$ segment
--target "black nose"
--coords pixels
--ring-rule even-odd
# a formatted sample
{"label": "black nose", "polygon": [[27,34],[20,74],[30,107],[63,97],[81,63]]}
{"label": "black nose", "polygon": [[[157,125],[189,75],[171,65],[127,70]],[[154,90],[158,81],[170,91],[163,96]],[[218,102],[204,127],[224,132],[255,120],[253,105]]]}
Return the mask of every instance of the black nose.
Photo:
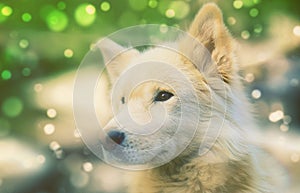
{"label": "black nose", "polygon": [[110,137],[112,141],[113,140],[116,144],[121,145],[125,138],[125,134],[124,132],[112,130],[113,131],[109,131],[108,133],[109,139]]}

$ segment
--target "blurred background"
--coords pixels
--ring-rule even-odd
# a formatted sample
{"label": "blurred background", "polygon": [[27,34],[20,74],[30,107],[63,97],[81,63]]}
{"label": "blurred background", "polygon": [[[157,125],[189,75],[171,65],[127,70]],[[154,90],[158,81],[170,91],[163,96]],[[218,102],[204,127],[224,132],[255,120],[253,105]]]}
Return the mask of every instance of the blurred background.
{"label": "blurred background", "polygon": [[[0,193],[121,193],[126,191],[126,178],[123,171],[104,164],[85,147],[75,127],[72,111],[72,91],[76,70],[84,56],[98,39],[118,30],[132,25],[153,23],[173,26],[186,29],[196,13],[205,1],[197,0],[172,1],[168,0],[91,0],[87,1],[47,0],[40,1],[28,0],[17,1],[1,0],[0,5]],[[216,1],[224,13],[224,21],[239,44],[237,53],[242,70],[242,76],[248,97],[254,106],[254,114],[260,127],[266,149],[276,157],[290,176],[290,192],[300,192],[299,182],[300,177],[300,85],[300,6],[297,0],[234,0]]]}

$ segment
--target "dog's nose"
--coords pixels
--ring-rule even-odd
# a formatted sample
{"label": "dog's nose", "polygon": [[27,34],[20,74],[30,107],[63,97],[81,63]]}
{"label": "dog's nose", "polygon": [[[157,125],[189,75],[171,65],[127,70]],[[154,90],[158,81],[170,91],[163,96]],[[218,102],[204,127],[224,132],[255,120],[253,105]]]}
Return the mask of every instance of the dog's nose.
{"label": "dog's nose", "polygon": [[124,132],[112,130],[113,131],[109,131],[108,133],[108,137],[116,143],[116,144],[121,145],[125,138],[125,134]]}

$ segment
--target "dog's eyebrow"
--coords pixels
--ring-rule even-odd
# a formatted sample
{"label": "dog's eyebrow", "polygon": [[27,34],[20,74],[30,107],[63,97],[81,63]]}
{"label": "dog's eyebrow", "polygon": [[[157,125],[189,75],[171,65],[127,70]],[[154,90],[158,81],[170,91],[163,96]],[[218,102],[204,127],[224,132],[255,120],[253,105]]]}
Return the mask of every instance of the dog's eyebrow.
{"label": "dog's eyebrow", "polygon": [[167,90],[160,87],[158,87],[155,89],[154,96],[155,97],[159,92],[163,91],[167,91]]}
{"label": "dog's eyebrow", "polygon": [[174,93],[174,91],[168,88],[157,87],[155,90],[154,95],[156,95],[160,92],[164,91],[167,92]]}

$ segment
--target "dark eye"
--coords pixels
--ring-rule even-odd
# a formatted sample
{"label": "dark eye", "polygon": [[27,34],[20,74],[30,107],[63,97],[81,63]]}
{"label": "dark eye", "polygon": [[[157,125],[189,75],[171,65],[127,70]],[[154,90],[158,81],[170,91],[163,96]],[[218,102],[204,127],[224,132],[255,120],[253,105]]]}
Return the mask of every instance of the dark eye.
{"label": "dark eye", "polygon": [[124,104],[125,104],[125,97],[122,97],[121,99],[121,103]]}
{"label": "dark eye", "polygon": [[172,97],[173,96],[175,96],[171,93],[166,91],[160,91],[156,96],[154,100],[155,101],[166,101]]}

